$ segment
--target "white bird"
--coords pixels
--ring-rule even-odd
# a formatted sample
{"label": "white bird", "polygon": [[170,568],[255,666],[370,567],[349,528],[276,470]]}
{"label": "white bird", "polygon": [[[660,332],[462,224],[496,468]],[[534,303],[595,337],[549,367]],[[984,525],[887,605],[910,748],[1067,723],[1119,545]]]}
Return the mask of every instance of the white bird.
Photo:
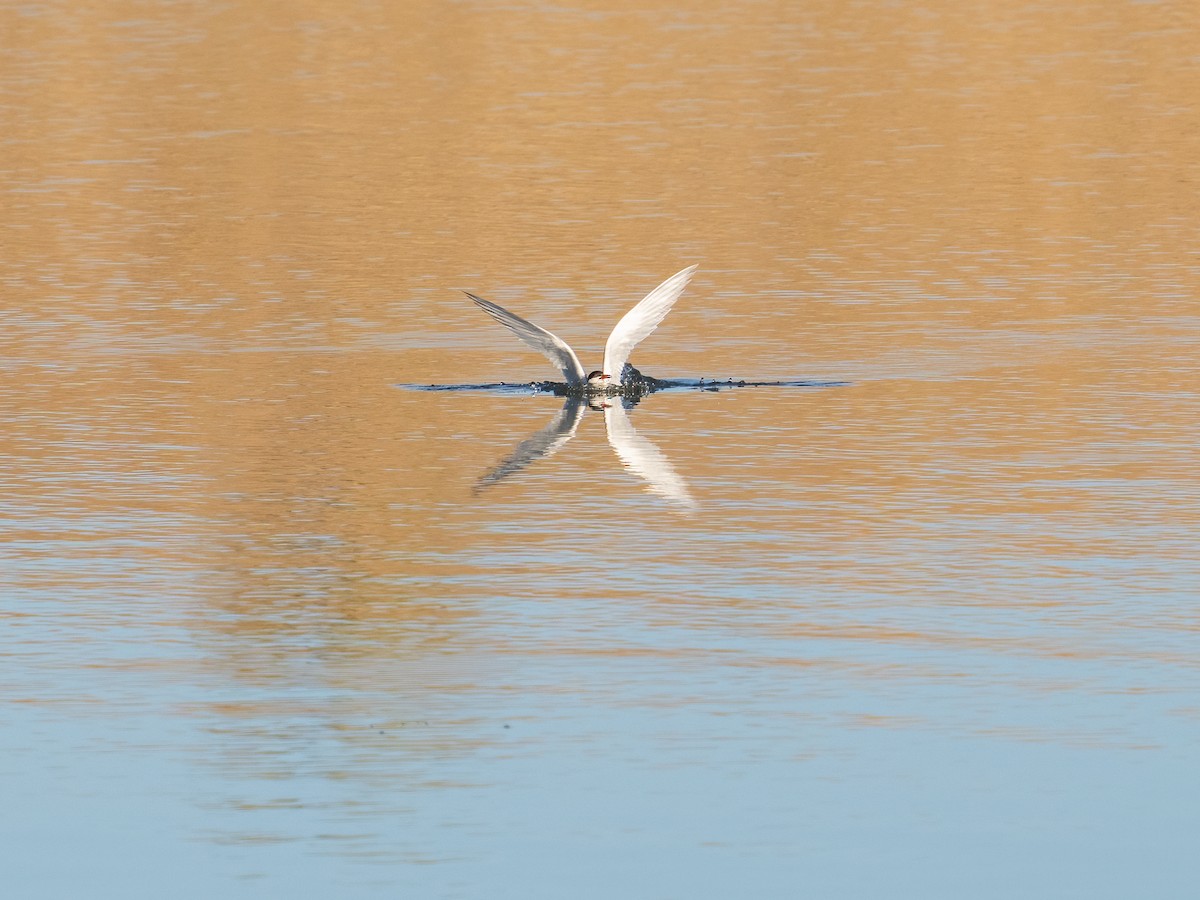
{"label": "white bird", "polygon": [[655,330],[683,291],[698,266],[692,265],[667,279],[624,315],[610,334],[605,347],[603,369],[587,373],[569,345],[557,336],[496,304],[464,291],[471,300],[530,347],[542,353],[561,371],[569,386],[599,392],[619,391],[630,374],[626,365],[633,348]]}

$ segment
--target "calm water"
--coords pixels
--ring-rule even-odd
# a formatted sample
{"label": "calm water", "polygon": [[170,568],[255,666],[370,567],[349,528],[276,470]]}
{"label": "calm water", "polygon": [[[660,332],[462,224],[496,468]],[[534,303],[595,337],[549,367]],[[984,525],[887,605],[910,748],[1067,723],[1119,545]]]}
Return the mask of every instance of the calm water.
{"label": "calm water", "polygon": [[[1170,2],[696,4],[207,4],[30,2],[1,9],[0,253],[0,857],[8,897],[1130,898],[1191,896],[1200,818],[1200,467],[1198,463],[1200,72],[1194,8]],[[510,306],[568,339],[591,369],[616,318],[657,282],[694,261],[700,273],[632,362],[658,377],[804,381],[808,385],[652,395],[620,418],[545,395],[404,390],[401,385],[543,380],[554,371],[461,296],[460,287]],[[503,478],[489,477],[538,435],[575,428],[570,441]]]}

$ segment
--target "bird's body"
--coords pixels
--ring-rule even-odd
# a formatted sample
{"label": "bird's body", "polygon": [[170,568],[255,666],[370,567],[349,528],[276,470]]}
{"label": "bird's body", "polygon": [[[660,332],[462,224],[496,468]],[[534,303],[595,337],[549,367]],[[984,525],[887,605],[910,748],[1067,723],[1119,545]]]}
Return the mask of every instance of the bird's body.
{"label": "bird's body", "polygon": [[652,332],[664,318],[683,291],[696,269],[694,265],[677,273],[658,286],[623,316],[606,341],[603,369],[587,372],[570,346],[557,336],[498,305],[466,292],[472,301],[529,346],[545,355],[562,373],[570,389],[585,393],[623,393],[644,388],[646,377],[627,363],[633,348]]}

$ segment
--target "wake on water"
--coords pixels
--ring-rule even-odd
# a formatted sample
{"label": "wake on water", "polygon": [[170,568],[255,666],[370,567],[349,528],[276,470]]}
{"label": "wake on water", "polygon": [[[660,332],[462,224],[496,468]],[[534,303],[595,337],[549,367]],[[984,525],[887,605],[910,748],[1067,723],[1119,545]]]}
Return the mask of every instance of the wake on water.
{"label": "wake on water", "polygon": [[844,386],[850,382],[810,380],[803,379],[762,381],[738,379],[658,379],[639,374],[640,378],[619,387],[599,390],[552,381],[538,381],[518,383],[436,384],[397,384],[399,388],[418,391],[473,391],[525,395],[548,394],[565,397],[595,397],[618,396],[637,400],[652,393],[690,391],[716,392],[741,388],[766,387],[799,388],[824,388]]}

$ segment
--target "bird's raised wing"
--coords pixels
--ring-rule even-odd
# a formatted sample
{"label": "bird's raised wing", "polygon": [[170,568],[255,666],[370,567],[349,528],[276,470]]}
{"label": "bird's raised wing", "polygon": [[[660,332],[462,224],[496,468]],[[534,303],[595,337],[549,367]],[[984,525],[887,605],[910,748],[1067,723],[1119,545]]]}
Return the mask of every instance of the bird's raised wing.
{"label": "bird's raised wing", "polygon": [[672,276],[657,287],[621,318],[605,343],[604,372],[612,377],[611,385],[620,385],[621,373],[634,347],[651,333],[665,317],[686,286],[698,266],[693,265]]}
{"label": "bird's raised wing", "polygon": [[586,381],[586,374],[574,351],[562,340],[550,332],[535,325],[500,306],[464,291],[471,300],[498,322],[510,330],[527,345],[545,355],[562,373],[567,382],[572,385],[578,385]]}

